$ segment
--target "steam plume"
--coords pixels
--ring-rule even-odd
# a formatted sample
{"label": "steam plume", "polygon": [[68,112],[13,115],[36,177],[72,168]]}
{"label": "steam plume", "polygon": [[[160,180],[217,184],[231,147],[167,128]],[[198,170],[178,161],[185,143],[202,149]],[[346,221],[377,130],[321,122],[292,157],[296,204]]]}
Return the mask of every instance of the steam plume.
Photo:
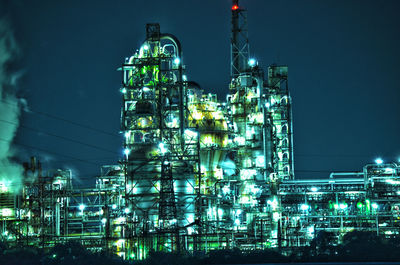
{"label": "steam plume", "polygon": [[21,186],[22,180],[23,170],[22,166],[13,162],[11,158],[15,155],[15,151],[12,147],[12,142],[15,136],[18,126],[20,110],[19,100],[16,95],[15,76],[11,73],[10,68],[11,64],[19,54],[19,49],[9,22],[4,18],[0,18],[0,119],[11,122],[16,124],[4,123],[0,123],[0,191],[7,191],[18,192]]}

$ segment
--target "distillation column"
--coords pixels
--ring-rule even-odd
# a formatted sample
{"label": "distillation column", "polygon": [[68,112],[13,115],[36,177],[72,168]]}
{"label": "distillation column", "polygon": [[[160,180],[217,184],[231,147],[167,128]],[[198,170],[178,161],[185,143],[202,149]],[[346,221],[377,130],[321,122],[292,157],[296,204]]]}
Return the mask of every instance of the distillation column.
{"label": "distillation column", "polygon": [[122,131],[125,136],[124,144],[126,189],[125,196],[127,201],[126,214],[126,228],[124,236],[136,240],[138,256],[143,256],[150,249],[173,251],[188,248],[188,245],[182,245],[180,234],[186,234],[195,218],[195,200],[199,197],[195,188],[198,174],[198,153],[197,146],[198,138],[187,125],[187,111],[186,86],[183,80],[183,69],[180,43],[174,35],[160,33],[159,24],[148,24],[146,28],[147,38],[138,52],[126,60],[122,67],[123,75],[123,86],[121,90],[123,94],[122,123]]}

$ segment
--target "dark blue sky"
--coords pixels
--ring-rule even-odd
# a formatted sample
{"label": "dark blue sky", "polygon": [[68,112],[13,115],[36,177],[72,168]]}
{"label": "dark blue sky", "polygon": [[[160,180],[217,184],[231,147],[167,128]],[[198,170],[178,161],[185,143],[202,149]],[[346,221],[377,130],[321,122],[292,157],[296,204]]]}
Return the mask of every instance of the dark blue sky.
{"label": "dark blue sky", "polygon": [[[16,142],[41,149],[40,151],[21,146],[21,156],[38,155],[47,167],[73,167],[82,179],[99,174],[101,164],[113,164],[120,158],[122,140],[119,135],[121,74],[116,71],[126,57],[131,55],[145,38],[145,23],[160,22],[162,31],[176,35],[181,40],[188,78],[198,82],[205,90],[218,93],[222,99],[227,91],[230,61],[230,0],[142,1],[126,0],[104,1],[57,1],[3,0],[2,14],[8,14],[24,55],[19,62],[25,73],[19,84],[19,95],[27,99],[29,106],[34,112],[23,114]],[[344,0],[327,1],[315,0],[282,0],[278,1],[258,0],[242,0],[240,5],[248,9],[248,23],[251,55],[257,58],[264,68],[273,63],[289,65],[289,87],[293,98],[295,167],[297,178],[328,176],[328,171],[359,170],[380,155],[385,161],[396,160],[400,157],[400,49],[400,1]],[[36,112],[52,115],[97,129],[92,131]],[[99,149],[55,137],[48,134],[69,138],[95,146]],[[72,157],[90,162],[75,161]]]}

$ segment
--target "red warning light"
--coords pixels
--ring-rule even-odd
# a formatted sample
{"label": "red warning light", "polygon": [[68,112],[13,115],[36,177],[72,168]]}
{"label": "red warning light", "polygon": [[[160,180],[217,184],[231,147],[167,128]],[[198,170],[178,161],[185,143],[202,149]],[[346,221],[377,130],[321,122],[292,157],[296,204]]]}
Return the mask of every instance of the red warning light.
{"label": "red warning light", "polygon": [[239,9],[238,5],[233,5],[232,8],[232,10],[238,10]]}

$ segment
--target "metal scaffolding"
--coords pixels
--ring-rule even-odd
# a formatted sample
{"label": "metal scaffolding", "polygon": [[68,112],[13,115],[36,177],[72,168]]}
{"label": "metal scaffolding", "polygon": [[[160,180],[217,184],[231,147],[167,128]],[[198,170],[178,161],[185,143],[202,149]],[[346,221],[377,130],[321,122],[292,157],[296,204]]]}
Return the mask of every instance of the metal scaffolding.
{"label": "metal scaffolding", "polygon": [[43,173],[39,162],[34,158],[26,165],[23,187],[20,193],[14,193],[11,181],[0,180],[0,237],[10,243],[50,247],[57,243],[78,239],[90,250],[104,249],[128,259],[144,259],[151,250],[166,251],[207,252],[211,250],[237,247],[243,250],[278,248],[287,254],[293,248],[307,245],[321,229],[332,234],[333,244],[338,243],[346,232],[353,230],[370,231],[389,237],[400,232],[400,165],[396,163],[365,166],[362,172],[332,173],[330,178],[311,180],[294,180],[292,106],[288,85],[288,66],[271,65],[267,69],[267,78],[257,61],[249,57],[245,12],[237,0],[233,0],[232,10],[231,67],[231,80],[226,102],[218,100],[215,94],[205,93],[194,81],[187,81],[180,42],[174,35],[161,33],[159,24],[147,24],[146,39],[136,53],[126,58],[120,70],[122,74],[122,87],[121,131],[123,136],[123,156],[118,164],[103,166],[93,189],[73,188],[70,170],[59,170]]}

